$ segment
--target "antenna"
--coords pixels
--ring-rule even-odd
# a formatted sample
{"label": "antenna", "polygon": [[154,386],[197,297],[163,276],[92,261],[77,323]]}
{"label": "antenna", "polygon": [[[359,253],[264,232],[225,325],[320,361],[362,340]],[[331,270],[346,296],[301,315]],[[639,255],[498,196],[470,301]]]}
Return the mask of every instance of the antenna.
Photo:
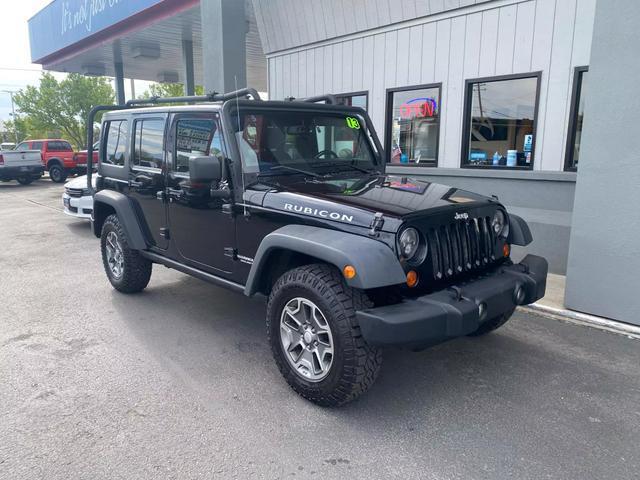
{"label": "antenna", "polygon": [[[243,164],[242,153],[240,150],[241,181],[242,185],[242,194],[243,214],[246,218],[248,216],[245,198],[244,199],[245,189],[244,166]],[[239,97],[237,96],[235,97],[236,103],[237,122],[238,128],[238,133],[240,133],[240,126],[239,101]],[[235,90],[239,90],[238,89],[237,75],[234,75]],[[238,138],[235,139],[238,144],[239,148],[240,146]]]}

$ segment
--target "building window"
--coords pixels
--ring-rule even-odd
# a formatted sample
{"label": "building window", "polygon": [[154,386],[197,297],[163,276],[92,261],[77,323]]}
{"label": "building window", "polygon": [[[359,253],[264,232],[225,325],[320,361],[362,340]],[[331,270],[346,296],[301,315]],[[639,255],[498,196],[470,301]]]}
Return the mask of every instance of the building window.
{"label": "building window", "polygon": [[391,164],[414,165],[436,167],[438,159],[439,131],[441,108],[441,85],[438,84],[387,90],[386,149],[389,153],[389,160]]}
{"label": "building window", "polygon": [[163,141],[164,135],[165,121],[161,119],[146,119],[135,121],[135,130],[133,157],[133,166],[154,168],[161,169],[164,157]]}
{"label": "building window", "polygon": [[575,71],[572,98],[567,144],[565,160],[565,170],[570,171],[577,171],[578,164],[580,153],[580,148],[582,132],[585,102],[584,96],[582,94],[586,83],[588,67],[576,67]]}
{"label": "building window", "polygon": [[470,80],[466,82],[466,91],[464,125],[465,129],[462,153],[462,167],[502,168],[507,169],[533,169],[534,150],[540,78],[540,73],[524,75],[515,75],[486,79]]}
{"label": "building window", "polygon": [[369,109],[368,108],[368,94],[367,90],[362,92],[357,92],[335,95],[336,99],[337,99],[339,104],[349,106],[359,107],[365,110]]}

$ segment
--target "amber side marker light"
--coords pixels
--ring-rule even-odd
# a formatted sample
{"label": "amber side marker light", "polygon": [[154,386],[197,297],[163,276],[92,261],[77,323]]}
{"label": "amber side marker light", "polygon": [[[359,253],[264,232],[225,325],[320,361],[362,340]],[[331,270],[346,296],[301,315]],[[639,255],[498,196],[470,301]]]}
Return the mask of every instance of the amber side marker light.
{"label": "amber side marker light", "polygon": [[418,273],[412,270],[407,273],[406,280],[407,285],[411,288],[415,287],[418,283]]}
{"label": "amber side marker light", "polygon": [[343,274],[346,279],[353,279],[356,275],[357,273],[355,267],[354,267],[350,265],[346,265],[343,269]]}
{"label": "amber side marker light", "polygon": [[504,244],[503,249],[503,255],[504,257],[508,257],[510,254],[510,245],[508,244]]}

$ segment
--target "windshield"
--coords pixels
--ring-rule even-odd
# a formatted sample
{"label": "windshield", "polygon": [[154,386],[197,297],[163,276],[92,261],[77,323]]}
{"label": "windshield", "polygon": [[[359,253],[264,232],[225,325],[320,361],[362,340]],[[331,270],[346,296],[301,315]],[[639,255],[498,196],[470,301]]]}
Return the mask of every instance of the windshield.
{"label": "windshield", "polygon": [[364,119],[358,115],[342,113],[320,113],[309,111],[271,111],[242,112],[234,120],[240,124],[236,131],[236,136],[241,154],[244,173],[254,178],[267,177],[273,182],[280,176],[326,177],[345,172],[362,176],[380,170],[367,134]]}

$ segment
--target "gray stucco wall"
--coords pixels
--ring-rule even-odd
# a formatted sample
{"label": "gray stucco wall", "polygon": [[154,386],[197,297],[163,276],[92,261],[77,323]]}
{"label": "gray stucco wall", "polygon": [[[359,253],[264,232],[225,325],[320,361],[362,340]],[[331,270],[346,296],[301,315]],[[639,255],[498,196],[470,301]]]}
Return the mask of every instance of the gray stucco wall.
{"label": "gray stucco wall", "polygon": [[540,255],[548,259],[551,273],[566,274],[567,262],[576,177],[576,173],[482,171],[466,169],[453,169],[410,167],[399,167],[387,166],[387,173],[410,176],[469,190],[489,196],[496,195],[509,211],[522,217],[528,222],[535,241],[526,248],[514,247],[513,258],[517,261],[529,253]]}
{"label": "gray stucco wall", "polygon": [[588,85],[586,91],[586,104],[579,173],[577,183],[568,269],[565,303],[569,308],[640,325],[640,298],[638,294],[640,263],[640,155],[635,132],[640,102],[637,92],[640,64],[638,53],[640,42],[640,3],[636,0],[619,0],[613,9],[609,2],[599,1],[597,5]]}

